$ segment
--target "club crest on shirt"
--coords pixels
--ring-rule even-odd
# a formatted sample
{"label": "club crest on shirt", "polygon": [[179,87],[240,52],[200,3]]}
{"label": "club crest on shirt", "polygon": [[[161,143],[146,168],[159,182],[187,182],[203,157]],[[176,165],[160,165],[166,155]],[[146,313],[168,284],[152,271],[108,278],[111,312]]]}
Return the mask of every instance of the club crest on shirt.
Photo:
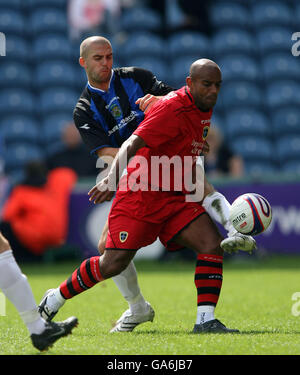
{"label": "club crest on shirt", "polygon": [[121,109],[118,104],[113,104],[110,108],[111,113],[116,120],[118,120],[122,115],[122,113]]}
{"label": "club crest on shirt", "polygon": [[205,126],[203,129],[203,132],[202,137],[204,141],[206,138],[207,138],[209,130],[209,126]]}
{"label": "club crest on shirt", "polygon": [[121,242],[123,243],[127,240],[128,236],[128,232],[124,231],[121,231],[119,234],[120,243]]}

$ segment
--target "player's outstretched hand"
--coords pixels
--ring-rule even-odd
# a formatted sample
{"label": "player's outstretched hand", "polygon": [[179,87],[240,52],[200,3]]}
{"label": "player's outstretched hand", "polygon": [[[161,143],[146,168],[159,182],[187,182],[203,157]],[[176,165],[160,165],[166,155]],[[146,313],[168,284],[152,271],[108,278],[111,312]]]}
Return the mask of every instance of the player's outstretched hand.
{"label": "player's outstretched hand", "polygon": [[89,197],[89,201],[93,201],[95,203],[93,204],[98,204],[102,203],[106,201],[111,201],[114,195],[114,191],[110,190],[109,187],[108,178],[105,178],[92,188],[88,193]]}
{"label": "player's outstretched hand", "polygon": [[150,108],[161,98],[150,94],[148,94],[143,97],[140,98],[134,103],[138,104],[140,109],[146,113],[150,110]]}

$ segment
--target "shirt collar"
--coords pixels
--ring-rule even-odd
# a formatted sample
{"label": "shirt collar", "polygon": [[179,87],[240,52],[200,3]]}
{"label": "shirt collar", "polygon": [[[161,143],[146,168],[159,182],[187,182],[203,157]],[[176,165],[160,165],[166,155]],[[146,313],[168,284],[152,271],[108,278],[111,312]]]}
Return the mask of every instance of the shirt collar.
{"label": "shirt collar", "polygon": [[[95,92],[105,93],[107,91],[97,88],[93,87],[89,82],[88,80],[88,84],[87,84],[89,89]],[[110,90],[110,86],[114,75],[114,72],[112,68],[111,73],[112,71],[109,83],[109,88]]]}

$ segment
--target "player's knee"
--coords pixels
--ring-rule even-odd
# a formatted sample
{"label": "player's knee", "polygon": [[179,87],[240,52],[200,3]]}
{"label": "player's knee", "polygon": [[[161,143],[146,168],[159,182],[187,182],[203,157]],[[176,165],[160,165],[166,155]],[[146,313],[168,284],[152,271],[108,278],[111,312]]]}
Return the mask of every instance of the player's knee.
{"label": "player's knee", "polygon": [[101,237],[98,243],[98,250],[101,256],[103,254],[105,250],[105,246],[106,240],[103,240]]}
{"label": "player's knee", "polygon": [[125,256],[113,256],[107,255],[107,250],[102,257],[100,258],[102,258],[100,262],[100,271],[103,277],[106,279],[113,277],[119,274],[126,269],[129,264],[131,259],[130,259]]}

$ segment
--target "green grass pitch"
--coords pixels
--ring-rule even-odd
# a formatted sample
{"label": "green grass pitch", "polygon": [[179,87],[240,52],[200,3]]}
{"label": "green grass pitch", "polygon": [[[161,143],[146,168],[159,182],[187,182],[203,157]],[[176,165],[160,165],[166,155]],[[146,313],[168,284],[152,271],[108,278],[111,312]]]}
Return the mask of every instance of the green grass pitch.
{"label": "green grass pitch", "polygon": [[[142,261],[136,262],[142,291],[146,299],[150,301],[156,312],[154,322],[141,325],[131,333],[109,333],[112,324],[128,307],[111,279],[66,302],[54,320],[62,320],[73,314],[79,318],[79,325],[71,335],[58,341],[51,349],[40,355],[284,355],[300,354],[300,316],[292,313],[292,307],[297,301],[292,300],[293,293],[300,292],[300,257],[268,257],[257,261],[247,255],[249,262],[225,259],[224,264],[223,286],[218,306],[216,310],[216,317],[228,326],[240,329],[240,334],[197,335],[191,334],[196,315],[196,292],[194,284],[194,262],[150,262]],[[11,355],[34,355],[40,353],[31,344],[28,333],[13,305],[6,299],[6,316],[0,316],[0,354]],[[58,286],[79,264],[74,262],[45,265],[22,265],[23,272],[27,275],[38,303],[47,288]],[[293,312],[300,311],[295,304]]]}

